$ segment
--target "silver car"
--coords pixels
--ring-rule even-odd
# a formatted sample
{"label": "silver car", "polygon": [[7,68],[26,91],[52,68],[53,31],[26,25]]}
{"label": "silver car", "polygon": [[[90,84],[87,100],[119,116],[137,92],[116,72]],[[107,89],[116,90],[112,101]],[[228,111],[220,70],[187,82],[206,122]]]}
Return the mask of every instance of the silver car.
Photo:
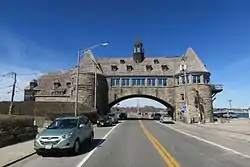
{"label": "silver car", "polygon": [[94,136],[93,126],[91,122],[87,117],[82,116],[80,117],[63,117],[55,119],[48,127],[39,134],[36,137],[34,141],[34,148],[39,156],[40,155],[55,150],[64,150],[69,151],[75,154],[77,154],[80,152],[81,144],[86,141],[90,144],[93,140]]}
{"label": "silver car", "polygon": [[161,115],[160,122],[163,123],[173,123],[173,120],[171,116],[167,115],[163,115],[162,117]]}
{"label": "silver car", "polygon": [[113,124],[118,123],[118,118],[116,114],[114,113],[108,113],[108,115],[111,119]]}

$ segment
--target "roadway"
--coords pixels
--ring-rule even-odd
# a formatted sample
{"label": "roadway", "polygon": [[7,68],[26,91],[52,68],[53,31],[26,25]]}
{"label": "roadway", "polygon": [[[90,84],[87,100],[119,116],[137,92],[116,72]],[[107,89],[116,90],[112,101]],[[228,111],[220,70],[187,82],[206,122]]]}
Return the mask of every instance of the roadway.
{"label": "roadway", "polygon": [[43,157],[35,155],[19,163],[12,165],[12,167],[42,167],[46,166],[61,167],[98,167],[102,166],[117,167],[151,167],[155,166],[160,167],[167,167],[165,166],[174,167],[248,167],[250,163],[250,159],[232,153],[204,142],[197,140],[160,124],[154,121],[146,120],[139,121],[135,120],[127,120],[113,127],[105,127],[95,128],[96,139],[94,145],[94,146],[83,150],[82,154],[77,156],[72,156],[52,155],[48,157]]}

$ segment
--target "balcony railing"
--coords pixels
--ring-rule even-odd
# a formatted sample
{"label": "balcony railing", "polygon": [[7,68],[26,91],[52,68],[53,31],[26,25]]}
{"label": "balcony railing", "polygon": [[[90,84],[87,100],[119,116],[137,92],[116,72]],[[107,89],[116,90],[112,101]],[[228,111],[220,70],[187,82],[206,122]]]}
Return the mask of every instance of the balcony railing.
{"label": "balcony railing", "polygon": [[214,84],[210,86],[212,87],[212,93],[218,93],[222,91],[223,91],[223,85],[221,84]]}

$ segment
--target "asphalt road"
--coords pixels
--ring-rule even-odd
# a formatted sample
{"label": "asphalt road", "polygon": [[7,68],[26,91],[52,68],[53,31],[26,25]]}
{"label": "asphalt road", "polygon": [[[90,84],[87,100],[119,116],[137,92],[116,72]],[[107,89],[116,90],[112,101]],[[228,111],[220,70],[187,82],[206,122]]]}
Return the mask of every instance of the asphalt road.
{"label": "asphalt road", "polygon": [[[44,157],[34,156],[22,162],[13,165],[12,167],[39,167],[50,166],[57,167],[55,166],[68,167],[98,167],[102,166],[117,167],[151,167],[155,166],[160,167],[167,167],[165,166],[174,167],[249,167],[250,159],[245,158],[209,144],[195,139],[180,133],[153,121],[147,120],[140,121],[134,120],[129,121],[124,121],[114,128],[110,127],[106,128],[96,128],[96,143],[102,143],[94,149],[85,150],[82,155],[74,157]],[[102,138],[106,138],[105,141],[100,139]]]}

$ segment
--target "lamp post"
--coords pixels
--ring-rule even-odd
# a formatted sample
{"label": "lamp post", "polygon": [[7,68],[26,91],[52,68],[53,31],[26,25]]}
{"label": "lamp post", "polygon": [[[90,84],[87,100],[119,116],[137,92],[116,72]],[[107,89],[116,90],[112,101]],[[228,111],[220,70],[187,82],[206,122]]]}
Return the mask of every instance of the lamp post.
{"label": "lamp post", "polygon": [[184,89],[185,99],[186,115],[186,121],[189,125],[189,112],[188,101],[188,97],[187,92],[188,92],[187,88],[188,90],[187,83],[187,64],[186,64],[184,56],[182,58],[182,64],[180,66],[180,72],[181,70],[184,74],[184,83],[185,81]]}
{"label": "lamp post", "polygon": [[[83,56],[85,52],[93,49],[99,46],[106,46],[109,44],[107,43],[101,43],[97,44],[82,50],[78,49],[77,67],[76,76],[76,87],[75,91],[76,91],[75,101],[74,112],[76,117],[78,114],[77,115],[78,99],[78,91],[79,79],[80,61],[82,54]],[[95,83],[95,100],[96,98],[96,81]],[[95,67],[95,82],[96,80],[96,65]],[[97,63],[93,60],[90,61],[94,62],[95,65]],[[95,110],[96,108],[96,99],[95,101]]]}
{"label": "lamp post", "polygon": [[231,116],[231,111],[232,107],[231,104],[232,100],[228,100],[229,104],[229,110],[227,114],[229,118],[230,114]]}

